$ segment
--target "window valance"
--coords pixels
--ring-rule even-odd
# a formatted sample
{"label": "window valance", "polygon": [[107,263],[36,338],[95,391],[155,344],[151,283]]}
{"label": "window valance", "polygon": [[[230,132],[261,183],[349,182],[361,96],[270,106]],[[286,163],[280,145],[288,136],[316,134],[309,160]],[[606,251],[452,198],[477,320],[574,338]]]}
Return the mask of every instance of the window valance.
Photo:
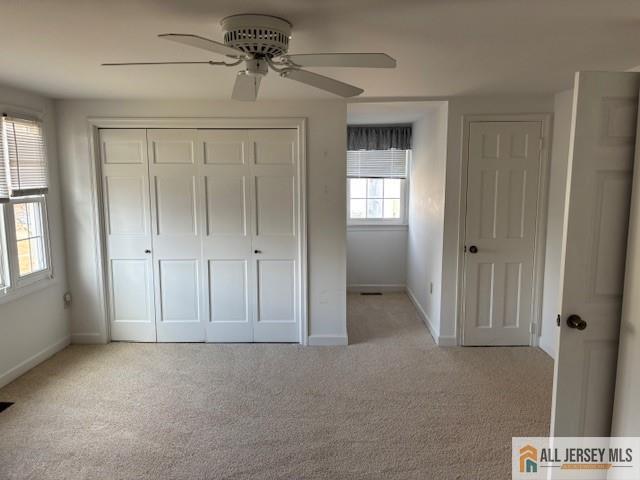
{"label": "window valance", "polygon": [[347,150],[388,150],[392,149],[407,150],[411,150],[412,134],[412,129],[411,125],[373,125],[371,126],[348,126],[347,131]]}

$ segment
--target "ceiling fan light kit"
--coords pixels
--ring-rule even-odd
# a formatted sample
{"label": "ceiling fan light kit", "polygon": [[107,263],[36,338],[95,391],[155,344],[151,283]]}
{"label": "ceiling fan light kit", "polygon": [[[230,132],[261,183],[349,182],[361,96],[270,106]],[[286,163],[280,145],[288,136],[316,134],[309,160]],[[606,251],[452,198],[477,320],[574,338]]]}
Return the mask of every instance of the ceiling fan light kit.
{"label": "ceiling fan light kit", "polygon": [[330,53],[289,55],[288,50],[291,37],[292,24],[286,20],[278,17],[258,14],[240,14],[226,17],[220,22],[224,32],[224,44],[198,35],[173,33],[159,34],[161,38],[222,55],[227,56],[231,61],[173,62],[151,62],[105,63],[104,66],[187,64],[203,64],[230,67],[245,63],[245,69],[237,73],[232,95],[233,100],[254,101],[257,97],[261,78],[267,74],[270,69],[278,73],[281,77],[300,82],[346,98],[356,96],[362,93],[362,89],[328,77],[304,70],[300,67],[346,67],[369,68],[395,68],[396,63],[393,58],[383,53]]}

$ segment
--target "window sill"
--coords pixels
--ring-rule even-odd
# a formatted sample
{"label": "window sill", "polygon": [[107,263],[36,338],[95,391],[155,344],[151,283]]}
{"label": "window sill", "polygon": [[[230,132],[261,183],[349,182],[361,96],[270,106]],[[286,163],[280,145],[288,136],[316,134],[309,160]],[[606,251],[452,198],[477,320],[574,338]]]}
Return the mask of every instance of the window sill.
{"label": "window sill", "polygon": [[53,286],[60,282],[55,278],[45,278],[34,282],[24,286],[15,288],[4,294],[0,294],[0,305],[5,304]]}
{"label": "window sill", "polygon": [[404,231],[408,230],[408,224],[396,224],[374,223],[359,223],[357,224],[347,224],[347,230],[350,231]]}

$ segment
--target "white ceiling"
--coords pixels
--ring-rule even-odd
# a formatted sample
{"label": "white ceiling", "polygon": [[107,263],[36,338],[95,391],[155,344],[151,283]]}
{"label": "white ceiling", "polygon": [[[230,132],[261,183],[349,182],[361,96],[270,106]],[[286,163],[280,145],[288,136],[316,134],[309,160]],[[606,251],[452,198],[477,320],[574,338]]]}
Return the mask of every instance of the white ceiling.
{"label": "white ceiling", "polygon": [[[398,60],[397,70],[350,69],[319,69],[315,71],[361,86],[365,97],[417,97],[484,94],[549,93],[569,87],[575,70],[600,69],[625,70],[640,64],[640,3],[636,0],[196,0],[2,0],[0,7],[0,82],[30,89],[58,98],[229,98],[236,69],[204,66],[172,66],[113,68],[99,67],[100,62],[217,59],[212,54],[156,38],[159,32],[193,33],[221,40],[220,18],[234,13],[266,13],[285,17],[294,24],[290,53],[334,52],[386,52]],[[328,94],[271,74],[263,82],[260,98],[332,98]]]}

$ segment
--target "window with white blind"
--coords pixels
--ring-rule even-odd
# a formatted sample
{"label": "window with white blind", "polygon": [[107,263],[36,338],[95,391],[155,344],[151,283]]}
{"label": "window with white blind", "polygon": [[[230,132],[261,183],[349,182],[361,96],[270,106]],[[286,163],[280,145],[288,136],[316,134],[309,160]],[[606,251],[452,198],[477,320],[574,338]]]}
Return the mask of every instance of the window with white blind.
{"label": "window with white blind", "polygon": [[51,277],[51,265],[49,249],[46,197],[48,190],[48,167],[42,123],[37,120],[3,115],[0,121],[0,288],[0,298],[8,296],[17,289],[40,280]]}
{"label": "window with white blind", "polygon": [[348,196],[347,203],[349,224],[401,224],[405,223],[407,173],[410,156],[410,150],[389,149],[391,150],[356,150],[347,152],[347,190]]}
{"label": "window with white blind", "polygon": [[2,119],[2,127],[1,131],[2,141],[2,160],[0,168],[0,201],[32,195],[45,194],[48,190],[48,179],[47,164],[42,125],[38,120],[22,119],[4,115]]}

